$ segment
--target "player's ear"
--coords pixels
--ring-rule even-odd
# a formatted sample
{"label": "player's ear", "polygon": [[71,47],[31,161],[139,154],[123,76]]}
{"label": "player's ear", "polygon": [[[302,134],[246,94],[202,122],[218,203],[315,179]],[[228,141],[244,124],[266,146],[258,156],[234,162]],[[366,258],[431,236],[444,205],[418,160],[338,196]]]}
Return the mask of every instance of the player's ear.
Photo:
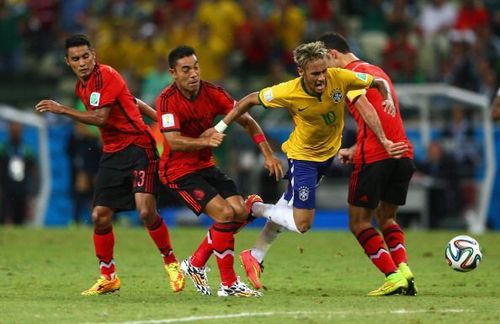
{"label": "player's ear", "polygon": [[66,65],[70,66],[70,64],[67,56],[64,56],[64,60],[66,64]]}
{"label": "player's ear", "polygon": [[299,76],[303,76],[304,74],[304,69],[300,67],[297,68],[297,69]]}

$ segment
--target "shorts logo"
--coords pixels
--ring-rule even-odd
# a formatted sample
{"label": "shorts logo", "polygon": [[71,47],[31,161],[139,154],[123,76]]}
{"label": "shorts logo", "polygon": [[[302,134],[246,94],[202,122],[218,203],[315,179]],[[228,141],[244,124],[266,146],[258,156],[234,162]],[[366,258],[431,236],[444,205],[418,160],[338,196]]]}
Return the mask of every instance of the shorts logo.
{"label": "shorts logo", "polygon": [[269,102],[273,100],[274,99],[274,95],[273,94],[272,89],[269,89],[264,92],[263,96],[265,100],[265,101]]}
{"label": "shorts logo", "polygon": [[193,192],[193,197],[197,200],[199,201],[204,199],[205,195],[204,191],[201,189],[194,189]]}
{"label": "shorts logo", "polygon": [[299,199],[302,201],[304,201],[308,200],[309,196],[309,188],[304,186],[300,187],[299,187],[298,191],[299,195]]}
{"label": "shorts logo", "polygon": [[175,123],[174,119],[173,114],[167,113],[169,114],[163,114],[162,117],[162,127],[164,128],[171,127],[175,125]]}
{"label": "shorts logo", "polygon": [[90,96],[90,97],[89,101],[91,106],[95,106],[93,107],[99,106],[100,98],[100,93],[96,92],[92,92]]}
{"label": "shorts logo", "polygon": [[339,89],[335,89],[330,95],[332,99],[333,99],[335,103],[339,103],[342,100],[343,96],[342,91]]}

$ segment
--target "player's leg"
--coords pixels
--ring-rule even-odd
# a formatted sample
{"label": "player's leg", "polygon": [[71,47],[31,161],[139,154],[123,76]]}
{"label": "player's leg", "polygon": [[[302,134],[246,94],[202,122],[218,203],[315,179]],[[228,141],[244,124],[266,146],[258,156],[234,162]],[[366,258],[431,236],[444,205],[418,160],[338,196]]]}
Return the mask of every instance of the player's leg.
{"label": "player's leg", "polygon": [[158,213],[156,201],[156,196],[158,185],[158,159],[155,149],[145,149],[133,146],[128,149],[129,159],[136,161],[132,171],[132,183],[135,205],[140,218],[143,222],[150,236],[157,247],[163,259],[165,269],[168,276],[171,289],[175,292],[181,291],[185,285],[184,275],[180,270],[180,265],[174,253],[169,234],[168,228],[162,217]]}
{"label": "player's leg", "polygon": [[315,197],[316,189],[322,176],[332,161],[332,159],[322,162],[318,162],[304,161],[289,159],[289,169],[287,175],[289,182],[288,188],[284,195],[285,201],[292,202],[293,208],[289,204],[285,205],[277,204],[273,205],[260,203],[255,203],[252,207],[252,211],[255,217],[264,217],[271,221],[288,229],[300,233],[304,233],[309,230],[313,222],[315,210]]}
{"label": "player's leg", "polygon": [[98,259],[101,278],[91,287],[81,293],[85,296],[99,295],[113,292],[120,289],[120,280],[116,274],[115,263],[113,255],[114,251],[114,235],[112,225],[113,210],[111,208],[103,206],[94,206],[92,213],[92,219],[94,226],[93,242],[94,242],[95,253]]}
{"label": "player's leg", "polygon": [[391,254],[393,261],[404,276],[408,280],[409,286],[406,292],[407,295],[416,295],[417,291],[414,276],[408,265],[408,260],[406,248],[404,232],[397,222],[396,217],[399,206],[405,204],[409,183],[414,170],[414,165],[412,161],[408,159],[395,160],[394,162],[396,164],[395,171],[392,175],[382,195],[382,200],[376,210],[375,214],[380,229],[384,235],[384,239]]}
{"label": "player's leg", "polygon": [[384,185],[385,170],[390,168],[383,163],[378,162],[366,165],[356,164],[351,174],[348,199],[349,201],[349,219],[350,229],[357,239],[364,251],[371,261],[386,277],[384,284],[379,288],[369,293],[369,295],[374,296],[388,295],[396,293],[401,293],[407,288],[408,284],[406,280],[399,271],[385,245],[383,238],[371,223],[373,212],[380,199],[381,186]]}
{"label": "player's leg", "polygon": [[94,205],[91,216],[94,228],[93,241],[96,255],[98,259],[101,277],[93,287],[81,293],[84,295],[99,295],[115,291],[120,288],[120,281],[116,273],[114,257],[114,236],[112,222],[114,212],[117,208],[124,209],[128,209],[133,208],[133,197],[129,186],[123,186],[124,178],[129,177],[128,173],[117,171],[122,164],[121,162],[122,158],[118,153],[104,153],[99,168],[96,178],[94,190]]}

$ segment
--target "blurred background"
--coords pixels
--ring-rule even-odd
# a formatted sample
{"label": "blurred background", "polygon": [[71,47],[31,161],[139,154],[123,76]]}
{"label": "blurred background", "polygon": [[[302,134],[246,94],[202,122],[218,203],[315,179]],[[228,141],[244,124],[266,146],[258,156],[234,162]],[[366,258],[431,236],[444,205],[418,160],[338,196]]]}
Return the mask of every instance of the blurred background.
{"label": "blurred background", "polygon": [[[236,100],[248,93],[297,76],[292,57],[292,49],[302,42],[313,40],[326,31],[333,30],[344,34],[359,57],[382,67],[396,84],[406,128],[415,150],[418,169],[412,181],[407,204],[401,211],[400,220],[405,227],[420,229],[461,229],[477,232],[500,228],[500,183],[496,171],[496,162],[500,154],[500,127],[490,120],[489,107],[498,90],[500,78],[500,0],[278,0],[274,1],[242,0],[0,0],[0,225],[75,226],[89,224],[94,175],[97,169],[101,143],[96,128],[74,123],[70,119],[49,114],[39,116],[34,114],[34,104],[45,97],[83,110],[74,95],[75,76],[64,63],[64,39],[73,33],[86,33],[96,48],[98,61],[113,66],[125,77],[133,94],[152,105],[160,91],[172,81],[168,71],[167,56],[170,49],[181,44],[188,44],[196,49],[201,66],[202,79],[224,86]],[[268,202],[277,201],[286,182],[277,183],[267,176],[255,144],[237,127],[231,127],[229,135],[216,153],[219,165],[236,180],[244,196],[257,191]],[[347,229],[346,199],[349,169],[336,162],[318,190],[316,229]],[[250,112],[262,125],[277,152],[292,128],[287,111],[267,111],[255,106]],[[160,202],[161,213],[170,225],[204,223],[204,216],[199,219],[162,192]],[[343,146],[351,146],[357,127],[348,113]],[[134,212],[117,215],[117,222],[139,224]]]}

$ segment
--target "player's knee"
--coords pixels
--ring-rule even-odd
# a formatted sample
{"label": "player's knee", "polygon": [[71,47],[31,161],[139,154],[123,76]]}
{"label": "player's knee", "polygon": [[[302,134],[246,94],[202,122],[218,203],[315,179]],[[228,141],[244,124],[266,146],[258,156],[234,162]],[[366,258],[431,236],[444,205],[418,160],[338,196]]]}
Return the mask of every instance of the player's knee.
{"label": "player's knee", "polygon": [[146,225],[148,224],[155,220],[156,220],[157,214],[156,212],[146,209],[142,209],[138,211],[139,217],[143,223],[144,222]]}
{"label": "player's knee", "polygon": [[234,217],[236,220],[245,220],[248,216],[248,214],[246,210],[243,206],[239,206],[235,207],[233,205],[233,209]]}
{"label": "player's knee", "polygon": [[229,206],[224,206],[220,208],[219,212],[217,213],[216,220],[217,221],[221,223],[233,222],[231,221],[233,221],[235,217],[235,213],[232,207],[228,205]]}
{"label": "player's knee", "polygon": [[310,230],[312,226],[313,225],[309,222],[307,221],[303,221],[298,224],[296,222],[296,226],[299,232],[303,234]]}
{"label": "player's knee", "polygon": [[91,216],[92,217],[92,221],[95,227],[98,228],[104,228],[109,226],[112,222],[112,214],[107,213],[94,209]]}

